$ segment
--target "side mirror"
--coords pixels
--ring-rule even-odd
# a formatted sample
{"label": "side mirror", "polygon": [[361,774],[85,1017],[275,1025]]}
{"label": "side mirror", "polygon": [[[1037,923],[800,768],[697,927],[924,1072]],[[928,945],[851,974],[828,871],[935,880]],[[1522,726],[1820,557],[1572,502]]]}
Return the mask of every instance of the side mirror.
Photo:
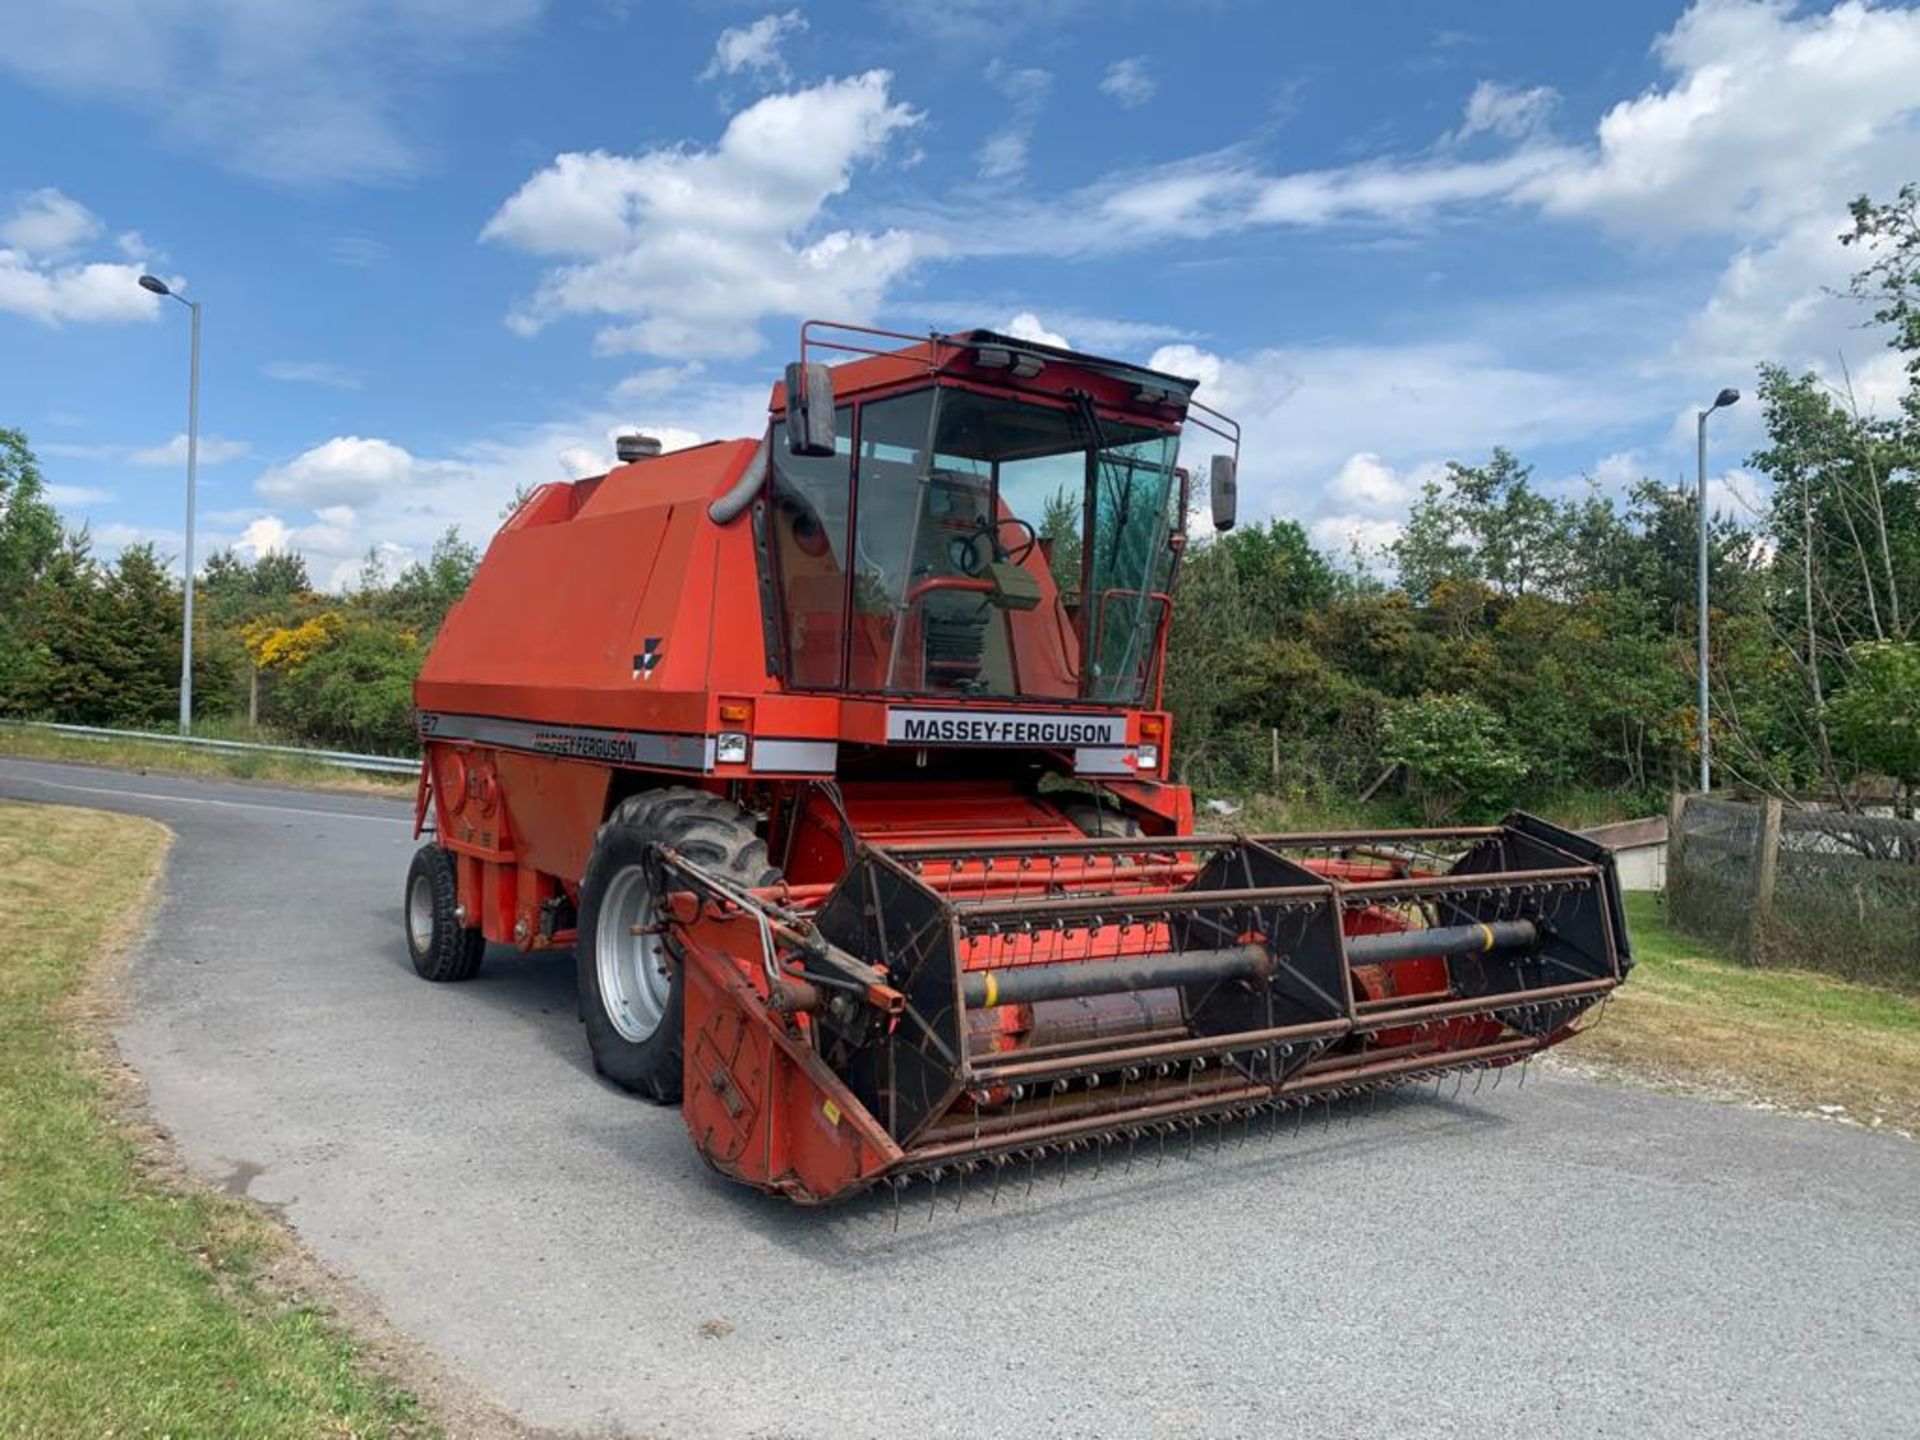
{"label": "side mirror", "polygon": [[794,362],[787,365],[785,379],[788,447],[790,454],[801,457],[830,458],[835,454],[835,425],[833,388],[829,368],[826,364]]}
{"label": "side mirror", "polygon": [[1210,484],[1212,519],[1215,530],[1221,532],[1230,531],[1236,523],[1237,507],[1237,463],[1235,457],[1224,454],[1215,454],[1211,460]]}

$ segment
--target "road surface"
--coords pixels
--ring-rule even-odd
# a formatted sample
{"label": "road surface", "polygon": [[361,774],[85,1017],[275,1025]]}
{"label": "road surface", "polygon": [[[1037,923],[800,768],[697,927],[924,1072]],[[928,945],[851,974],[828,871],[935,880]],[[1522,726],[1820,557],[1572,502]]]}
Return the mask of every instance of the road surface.
{"label": "road surface", "polygon": [[982,1192],[895,1212],[887,1199],[811,1214],[744,1192],[705,1172],[674,1113],[628,1099],[593,1078],[575,1015],[570,962],[493,952],[475,983],[435,988],[412,976],[401,937],[400,888],[412,842],[401,803],[0,759],[0,795],[150,814],[177,831],[162,906],[136,966],[120,1041],[150,1083],[153,1108],[197,1169],[279,1208],[309,1247],[455,1370],[541,1428],[599,1436],[1713,1436],[1920,1435],[1920,1144],[1825,1124],[1534,1074],[1524,1090],[1388,1100],[1353,1121],[1167,1156],[1010,1184],[992,1207]]}

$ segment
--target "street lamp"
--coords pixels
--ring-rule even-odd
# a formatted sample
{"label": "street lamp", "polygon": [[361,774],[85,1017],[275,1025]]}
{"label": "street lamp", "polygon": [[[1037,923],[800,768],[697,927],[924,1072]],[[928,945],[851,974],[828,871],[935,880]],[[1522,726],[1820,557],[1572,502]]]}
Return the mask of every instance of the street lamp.
{"label": "street lamp", "polygon": [[194,593],[194,551],[201,304],[178,295],[162,280],[152,274],[142,274],[137,281],[141,287],[159,296],[173,298],[190,308],[191,324],[185,546],[184,551],[184,610],[179,712],[179,731],[184,736],[191,733]]}
{"label": "street lamp", "polygon": [[1713,411],[1736,404],[1740,398],[1739,390],[1726,387],[1718,393],[1712,405],[1697,413],[1698,559],[1698,703],[1700,759],[1699,771],[1700,791],[1706,794],[1711,788],[1709,705],[1709,526],[1707,502],[1706,431],[1708,417]]}

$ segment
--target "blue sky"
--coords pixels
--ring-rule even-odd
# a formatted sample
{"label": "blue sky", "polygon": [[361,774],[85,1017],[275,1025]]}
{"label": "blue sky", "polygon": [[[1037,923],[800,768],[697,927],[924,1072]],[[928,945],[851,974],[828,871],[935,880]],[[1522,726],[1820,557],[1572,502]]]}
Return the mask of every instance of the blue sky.
{"label": "blue sky", "polygon": [[[0,422],[28,430],[64,514],[89,524],[103,552],[143,538],[180,550],[187,314],[133,285],[150,267],[205,303],[201,546],[299,547],[322,584],[346,584],[371,546],[399,564],[450,523],[483,537],[517,485],[603,469],[615,430],[638,426],[676,442],[758,430],[769,383],[808,315],[907,329],[1009,326],[1200,376],[1203,397],[1246,423],[1242,511],[1299,517],[1330,551],[1382,544],[1424,476],[1504,442],[1559,488],[1691,473],[1692,406],[1769,358],[1851,379],[1863,407],[1887,405],[1899,372],[1854,305],[1831,296],[1858,258],[1835,243],[1850,196],[1920,177],[1920,11],[1883,3],[1281,4],[1228,0],[867,0],[787,6],[461,0],[70,0],[9,11],[0,79]],[[1752,504],[1755,483],[1736,468],[1759,432],[1751,403],[1715,422],[1721,503]]]}

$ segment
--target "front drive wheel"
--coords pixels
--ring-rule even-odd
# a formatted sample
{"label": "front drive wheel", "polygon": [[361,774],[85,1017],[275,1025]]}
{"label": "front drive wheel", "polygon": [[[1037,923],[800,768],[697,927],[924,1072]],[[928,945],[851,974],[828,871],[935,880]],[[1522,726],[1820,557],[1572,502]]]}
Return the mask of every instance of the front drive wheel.
{"label": "front drive wheel", "polygon": [[479,929],[465,924],[459,913],[455,861],[449,852],[430,842],[417,849],[410,866],[406,885],[404,915],[409,953],[417,973],[431,982],[450,982],[471,979],[479,969],[487,942]]}
{"label": "front drive wheel", "polygon": [[682,984],[660,933],[650,851],[654,843],[666,844],[697,864],[753,887],[778,878],[748,816],[723,796],[672,786],[622,800],[597,834],[583,883],[576,946],[576,971],[583,1019],[596,1069],[617,1085],[666,1105],[679,1102],[682,1086]]}

